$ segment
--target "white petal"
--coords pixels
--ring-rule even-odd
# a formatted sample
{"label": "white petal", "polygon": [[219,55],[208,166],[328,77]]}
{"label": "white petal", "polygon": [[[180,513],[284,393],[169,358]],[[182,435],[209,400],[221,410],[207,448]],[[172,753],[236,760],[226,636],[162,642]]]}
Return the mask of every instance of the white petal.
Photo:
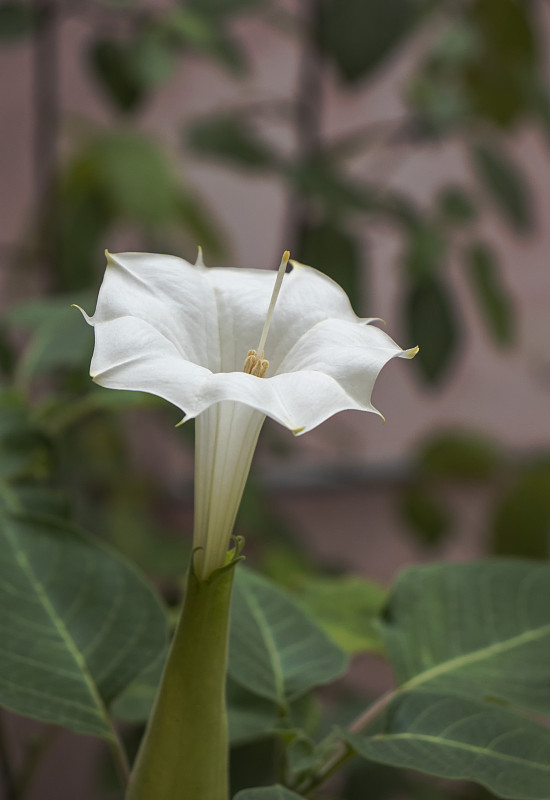
{"label": "white petal", "polygon": [[[265,356],[270,362],[269,375],[278,372],[280,363],[288,351],[306,330],[320,321],[329,318],[345,319],[358,322],[346,294],[339,285],[319,271],[292,261],[292,270],[285,275],[274,314],[265,349]],[[215,289],[218,300],[218,308],[222,354],[222,372],[241,371],[248,350],[257,347],[267,312],[276,276],[274,271],[239,269],[220,269],[212,268],[205,273]]]}
{"label": "white petal", "polygon": [[151,393],[167,400],[185,411],[192,410],[191,417],[204,408],[197,400],[204,377],[212,376],[209,370],[183,358],[175,345],[150,324],[140,319],[128,316],[107,322],[95,323],[95,346],[90,369],[91,376],[99,384],[107,388],[137,390]]}
{"label": "white petal", "polygon": [[89,321],[94,325],[127,316],[144,320],[154,327],[173,344],[184,358],[215,371],[220,368],[219,339],[216,302],[212,286],[205,276],[208,270],[199,266],[195,266],[178,257],[149,254],[125,253],[116,255],[108,255],[108,264],[100,291],[95,314]]}

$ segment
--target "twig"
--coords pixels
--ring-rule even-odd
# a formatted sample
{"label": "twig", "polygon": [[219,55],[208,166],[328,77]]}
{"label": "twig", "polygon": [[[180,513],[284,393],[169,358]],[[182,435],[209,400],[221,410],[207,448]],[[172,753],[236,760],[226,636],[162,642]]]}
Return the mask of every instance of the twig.
{"label": "twig", "polygon": [[[321,130],[323,91],[323,59],[316,42],[315,36],[320,10],[319,0],[304,0],[302,7],[302,44],[294,118],[298,161],[306,161],[320,151],[322,145]],[[292,253],[298,250],[304,229],[308,221],[309,205],[299,190],[293,189],[288,201],[285,237],[285,249],[289,249]]]}
{"label": "twig", "polygon": [[[295,789],[298,794],[308,795],[323,784],[346,764],[354,755],[353,747],[341,741],[336,750],[320,770]],[[349,726],[348,733],[359,734],[366,730],[385,709],[388,705],[399,693],[401,689],[392,689],[384,694],[368,708]]]}

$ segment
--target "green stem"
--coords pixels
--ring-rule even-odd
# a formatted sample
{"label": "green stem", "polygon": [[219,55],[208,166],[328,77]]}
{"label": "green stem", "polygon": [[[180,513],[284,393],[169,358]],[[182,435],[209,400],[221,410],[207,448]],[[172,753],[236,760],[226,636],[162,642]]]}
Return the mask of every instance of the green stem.
{"label": "green stem", "polygon": [[131,776],[127,800],[228,800],[228,740],[225,692],[230,603],[235,561],[215,572],[207,580],[199,580],[191,568],[183,607],[155,705]]}

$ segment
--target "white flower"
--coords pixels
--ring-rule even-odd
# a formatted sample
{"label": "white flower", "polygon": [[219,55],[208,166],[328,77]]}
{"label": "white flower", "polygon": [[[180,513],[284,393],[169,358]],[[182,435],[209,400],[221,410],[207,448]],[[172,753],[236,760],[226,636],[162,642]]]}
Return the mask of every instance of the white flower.
{"label": "white flower", "polygon": [[[200,260],[194,265],[174,256],[128,253],[110,256],[93,318],[83,314],[95,331],[95,346],[90,371],[93,380],[104,387],[146,391],[168,400],[184,412],[184,419],[196,418],[195,508],[194,545],[198,548],[194,567],[203,579],[223,563],[259,433],[266,414],[296,434],[307,432],[337,412],[347,409],[375,411],[371,403],[372,388],[382,367],[394,356],[412,357],[417,349],[403,351],[387,334],[354,314],[346,294],[335,282],[316,270],[292,261],[292,270],[283,275],[288,255],[279,272],[280,294],[270,325],[264,326],[275,282],[274,272],[250,269],[206,268]],[[261,336],[268,362],[266,373],[262,353],[246,358]]]}

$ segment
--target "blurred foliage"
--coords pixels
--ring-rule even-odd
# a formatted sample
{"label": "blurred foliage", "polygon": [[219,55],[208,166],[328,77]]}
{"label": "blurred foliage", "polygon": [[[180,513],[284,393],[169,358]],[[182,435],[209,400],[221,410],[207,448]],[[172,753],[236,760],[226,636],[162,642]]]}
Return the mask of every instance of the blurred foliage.
{"label": "blurred foliage", "polygon": [[[289,219],[281,249],[292,243],[293,256],[326,272],[346,289],[358,314],[370,310],[368,271],[379,268],[368,250],[369,225],[381,222],[399,241],[400,307],[408,344],[421,345],[413,367],[424,386],[443,388],[459,361],[467,330],[450,264],[458,262],[486,334],[495,348],[512,348],[517,340],[514,303],[501,269],[499,249],[483,239],[483,222],[494,213],[501,230],[522,238],[537,230],[536,206],[522,158],[513,137],[525,124],[537,128],[550,143],[550,100],[544,43],[534,0],[475,0],[465,3],[412,0],[318,0],[296,4],[295,14],[277,0],[189,0],[161,5],[143,0],[92,0],[72,5],[56,0],[43,4],[6,0],[0,6],[0,45],[13,49],[26,43],[37,48],[37,38],[72,15],[82,18],[88,32],[81,55],[90,81],[105,104],[103,125],[84,119],[69,130],[65,146],[42,152],[51,178],[17,247],[8,289],[18,296],[34,269],[46,294],[17,304],[0,315],[0,484],[27,514],[46,516],[59,531],[84,523],[94,538],[112,543],[158,581],[170,606],[177,605],[189,549],[185,502],[153,467],[140,465],[131,451],[156,410],[166,428],[178,420],[152,396],[99,389],[87,377],[93,335],[71,303],[91,311],[108,240],[128,231],[144,250],[193,253],[200,242],[209,263],[229,260],[229,232],[222,230],[185,169],[190,160],[205,159],[253,179],[277,181],[289,199]],[[396,492],[398,511],[422,549],[443,545],[458,528],[448,491],[459,485],[482,490],[490,498],[479,527],[490,553],[536,558],[548,557],[550,526],[550,455],[544,451],[519,461],[484,434],[473,431],[443,431],[417,446],[409,480]],[[269,509],[264,488],[251,482],[238,519],[265,571],[289,592],[270,587],[289,613],[314,629],[333,654],[385,653],[377,620],[386,590],[361,578],[330,574],[299,548],[290,528]],[[452,144],[464,153],[464,180],[445,179],[421,205],[412,195],[373,180],[353,159],[367,157],[379,147],[380,126],[372,124],[332,138],[321,131],[323,87],[331,71],[349,97],[359,97],[410,47],[420,51],[401,85],[404,103],[400,119],[389,123],[382,149],[399,160],[404,148],[411,159],[425,147]],[[243,20],[274,28],[296,50],[302,79],[295,96],[232,106],[221,101],[176,132],[145,133],[140,120],[170,81],[177,81],[193,58],[211,66],[238,90],[254,80],[254,57],[247,51],[238,22]],[[311,694],[286,703],[284,725],[277,704],[251,693],[245,664],[240,680],[228,684],[234,759],[234,791],[288,769],[296,781],[315,756],[310,739],[319,733],[319,713]],[[400,793],[417,799],[449,796],[440,787],[365,761],[346,777],[341,800],[363,799],[365,780],[380,798]],[[113,712],[121,719],[142,723],[150,706],[162,662],[160,657],[117,697]],[[43,99],[53,116],[61,116],[58,84]],[[270,129],[274,121],[297,146],[279,148]],[[37,114],[35,138],[47,142],[47,123]],[[190,445],[192,425],[178,431],[182,449]],[[350,719],[364,710],[365,697],[354,697]],[[338,693],[334,717],[342,716],[346,698]],[[281,740],[288,748],[288,764],[281,766]]]}

